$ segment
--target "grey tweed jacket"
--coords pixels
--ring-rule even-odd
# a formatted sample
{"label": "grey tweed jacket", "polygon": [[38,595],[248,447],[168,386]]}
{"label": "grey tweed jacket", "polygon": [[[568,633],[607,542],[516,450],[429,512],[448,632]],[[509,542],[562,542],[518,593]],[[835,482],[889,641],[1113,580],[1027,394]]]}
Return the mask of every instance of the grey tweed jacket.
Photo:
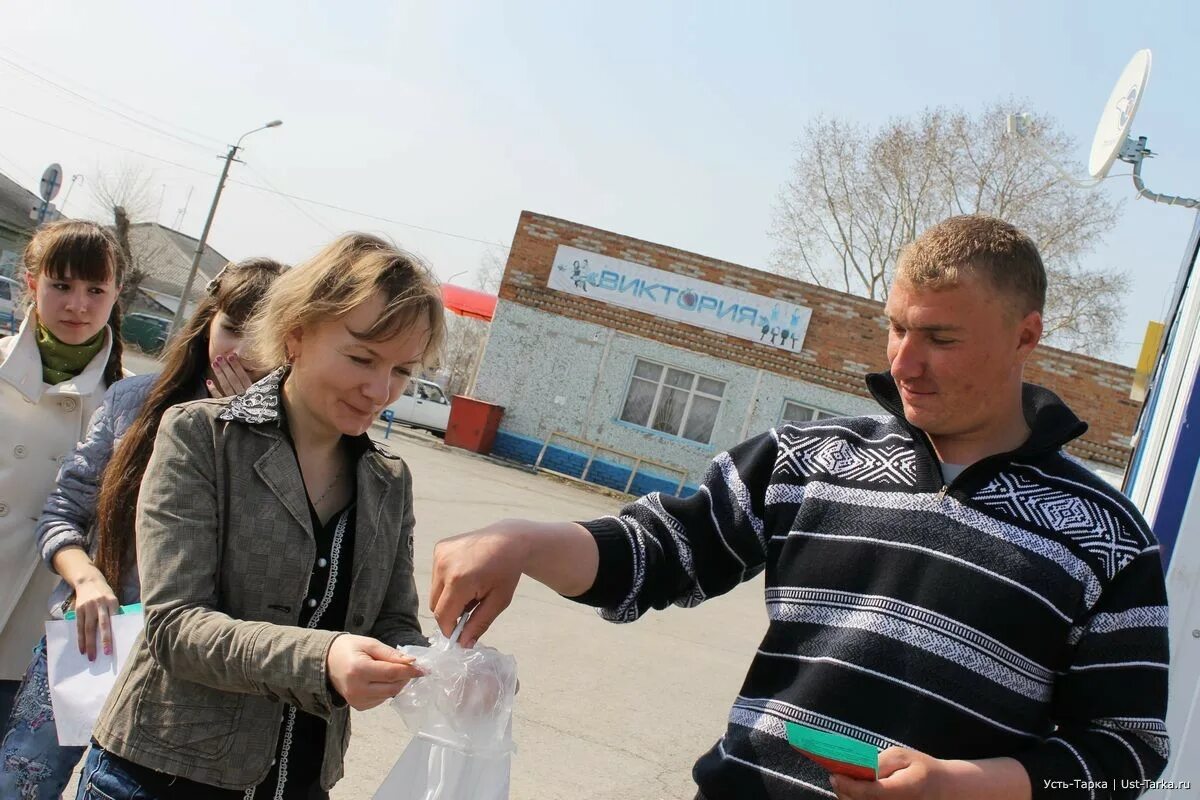
{"label": "grey tweed jacket", "polygon": [[[150,768],[230,790],[252,788],[268,774],[275,751],[285,702],[329,721],[320,784],[328,790],[341,776],[350,729],[349,708],[330,690],[325,659],[337,632],[300,628],[297,623],[315,558],[315,545],[302,477],[279,420],[280,386],[286,374],[281,368],[233,400],[206,400],[177,406],[165,414],[140,493],[136,533],[146,626],[95,727],[94,737],[106,750]],[[357,463],[357,514],[352,563],[350,598],[346,620],[347,632],[374,636],[389,644],[427,644],[419,628],[412,556],[413,507],[410,473],[404,462],[372,445]]]}

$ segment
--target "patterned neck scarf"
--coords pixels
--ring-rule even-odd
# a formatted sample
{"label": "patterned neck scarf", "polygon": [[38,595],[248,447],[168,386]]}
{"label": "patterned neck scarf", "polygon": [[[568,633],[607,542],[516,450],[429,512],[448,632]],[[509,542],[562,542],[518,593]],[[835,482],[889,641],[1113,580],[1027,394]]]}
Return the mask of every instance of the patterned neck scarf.
{"label": "patterned neck scarf", "polygon": [[87,341],[78,345],[71,345],[62,342],[38,320],[36,340],[39,349],[43,368],[43,381],[51,386],[78,376],[101,350],[104,344],[104,328]]}

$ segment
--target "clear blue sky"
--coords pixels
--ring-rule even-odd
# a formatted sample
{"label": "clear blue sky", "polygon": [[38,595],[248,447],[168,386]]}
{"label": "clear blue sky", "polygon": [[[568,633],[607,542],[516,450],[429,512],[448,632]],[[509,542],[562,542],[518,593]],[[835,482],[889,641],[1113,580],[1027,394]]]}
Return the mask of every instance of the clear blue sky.
{"label": "clear blue sky", "polygon": [[[770,206],[790,165],[795,139],[813,114],[836,114],[869,126],[937,104],[975,108],[1008,95],[1027,99],[1029,108],[1052,113],[1077,140],[1080,174],[1096,121],[1116,77],[1136,49],[1154,50],[1154,70],[1135,128],[1160,155],[1145,168],[1149,186],[1160,192],[1200,195],[1200,117],[1194,63],[1200,3],[1039,2],[847,3],[355,3],[24,3],[1,11],[0,55],[99,102],[152,114],[191,145],[114,117],[0,62],[0,170],[31,186],[51,160],[91,180],[98,170],[132,162],[152,170],[160,222],[172,224],[191,187],[195,189],[181,228],[198,235],[213,190],[223,144],[273,117],[286,125],[253,135],[233,177],[396,220],[501,244],[510,240],[520,209],[534,210],[756,267],[768,263]],[[264,254],[295,262],[338,231],[357,228],[383,232],[428,258],[443,278],[477,267],[486,244],[298,203],[232,183],[223,200],[210,241],[230,258]],[[1134,276],[1118,360],[1133,363],[1147,321],[1162,314],[1192,222],[1192,213],[1135,200],[1127,178],[1098,189],[1126,200],[1120,221],[1086,263],[1120,267]],[[172,166],[39,124],[13,111],[189,167]],[[84,184],[70,196],[67,214],[97,214]]]}

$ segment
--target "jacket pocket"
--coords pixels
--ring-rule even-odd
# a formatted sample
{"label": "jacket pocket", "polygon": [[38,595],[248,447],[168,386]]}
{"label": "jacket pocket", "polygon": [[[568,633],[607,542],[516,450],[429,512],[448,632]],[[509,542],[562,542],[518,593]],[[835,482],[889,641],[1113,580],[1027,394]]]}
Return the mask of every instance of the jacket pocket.
{"label": "jacket pocket", "polygon": [[138,732],[159,745],[197,757],[215,759],[227,754],[237,738],[242,716],[244,699],[243,695],[220,691],[188,682],[171,681],[159,672],[158,680],[150,679],[156,685],[148,688],[138,701],[135,716],[135,725]]}

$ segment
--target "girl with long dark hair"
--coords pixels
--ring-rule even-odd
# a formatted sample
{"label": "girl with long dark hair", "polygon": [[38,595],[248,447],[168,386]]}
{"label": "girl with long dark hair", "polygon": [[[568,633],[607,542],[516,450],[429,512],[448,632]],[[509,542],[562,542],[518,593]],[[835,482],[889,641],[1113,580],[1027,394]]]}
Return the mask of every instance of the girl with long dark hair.
{"label": "girl with long dark hair", "polygon": [[[230,264],[210,282],[195,312],[167,348],[161,372],[128,378],[112,385],[72,457],[65,462],[36,529],[41,560],[62,578],[51,597],[51,614],[58,617],[74,607],[81,650],[93,659],[98,651],[111,652],[111,617],[123,605],[139,602],[140,592],[134,538],[134,512],[140,487],[163,413],[173,405],[202,397],[237,394],[248,388],[260,373],[241,355],[243,326],[283,267],[270,259],[257,258]],[[0,753],[0,797],[58,798],[85,748],[59,746],[49,697],[44,640],[29,663]]]}

